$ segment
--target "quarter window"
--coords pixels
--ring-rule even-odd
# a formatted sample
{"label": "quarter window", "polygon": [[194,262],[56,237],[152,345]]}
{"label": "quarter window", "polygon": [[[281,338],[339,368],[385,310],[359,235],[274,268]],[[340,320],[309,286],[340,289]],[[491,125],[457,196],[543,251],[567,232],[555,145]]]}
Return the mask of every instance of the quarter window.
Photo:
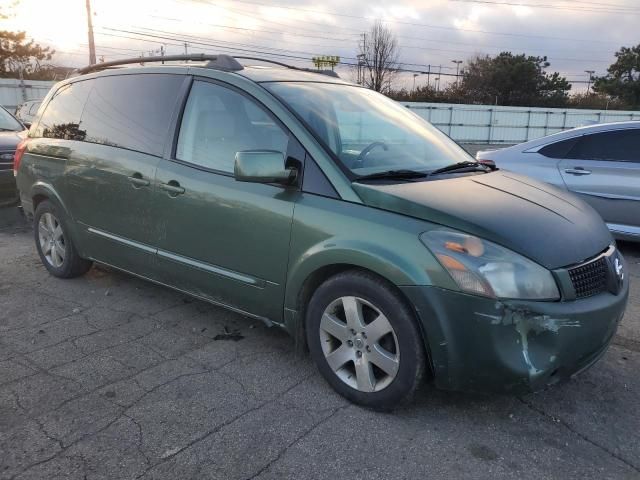
{"label": "quarter window", "polygon": [[632,161],[640,161],[640,129],[626,129],[622,130],[591,134],[581,137],[579,142],[574,146],[568,154],[566,158],[589,160]]}
{"label": "quarter window", "polygon": [[86,133],[86,141],[134,150],[157,156],[162,155],[171,119],[178,97],[180,87],[184,80],[183,76],[163,74],[142,74],[138,75],[123,75],[100,77],[95,80],[95,85],[89,96],[86,107],[82,115],[81,127]]}
{"label": "quarter window", "polygon": [[73,140],[84,140],[87,132],[80,126],[81,115],[93,83],[93,80],[88,80],[68,84],[60,88],[54,95],[47,105],[43,114],[39,121],[34,133],[35,137],[40,137]]}
{"label": "quarter window", "polygon": [[557,159],[561,159],[565,158],[569,152],[575,145],[578,141],[580,137],[575,137],[568,139],[552,143],[545,146],[538,151],[541,154],[547,157]]}
{"label": "quarter window", "polygon": [[235,154],[240,151],[251,150],[271,150],[286,153],[289,136],[257,103],[230,89],[208,82],[196,81],[193,85],[184,112],[177,145],[176,158],[191,163],[211,169],[231,174],[234,169]]}

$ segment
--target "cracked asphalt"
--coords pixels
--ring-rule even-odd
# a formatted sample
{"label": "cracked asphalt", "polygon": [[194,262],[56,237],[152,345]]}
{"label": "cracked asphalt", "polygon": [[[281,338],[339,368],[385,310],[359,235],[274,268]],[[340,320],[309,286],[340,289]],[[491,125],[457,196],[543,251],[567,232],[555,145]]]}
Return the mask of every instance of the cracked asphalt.
{"label": "cracked asphalt", "polygon": [[426,385],[412,404],[391,414],[376,413],[347,403],[322,380],[308,358],[295,357],[288,335],[246,318],[117,272],[95,267],[84,277],[64,281],[49,276],[37,257],[30,228],[10,209],[0,209],[0,479],[325,479],[503,478],[614,479],[640,478],[640,260],[640,245],[620,245],[630,265],[632,301],[609,351],[598,364],[569,383],[525,397],[472,395],[440,392]]}

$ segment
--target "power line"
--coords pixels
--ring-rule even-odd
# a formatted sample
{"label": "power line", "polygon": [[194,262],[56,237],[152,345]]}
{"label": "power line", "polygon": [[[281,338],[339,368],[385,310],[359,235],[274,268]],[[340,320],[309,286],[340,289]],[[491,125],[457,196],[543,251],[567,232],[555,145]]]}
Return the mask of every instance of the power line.
{"label": "power line", "polygon": [[[498,32],[492,31],[451,27],[421,23],[401,21],[396,19],[389,19],[384,21],[386,22],[419,27],[437,29],[459,31],[463,31],[493,35],[538,38],[584,42],[597,43],[616,44],[619,42],[597,40],[593,39],[583,39],[573,38],[526,34],[511,32]],[[368,17],[343,13],[322,11],[296,7],[268,4],[250,0],[234,0],[234,3],[241,3],[288,10],[297,11],[319,15],[324,15],[361,20],[371,20]],[[208,1],[205,3],[216,4]]]}
{"label": "power line", "polygon": [[[460,42],[451,40],[442,40],[406,35],[399,33],[395,33],[395,37],[413,40],[442,44],[454,44],[467,46],[478,47],[477,43]],[[212,0],[204,2],[197,2],[197,4],[205,3],[217,7],[234,12],[250,19],[263,22],[262,18],[252,15],[244,10],[221,5]],[[326,41],[326,28],[334,28],[325,23],[321,23],[295,18],[295,24],[301,23],[324,26],[325,30],[320,32],[316,30],[304,29],[311,32],[325,34],[320,38]],[[350,28],[342,25],[339,27],[340,35],[351,35],[357,37],[361,36],[362,28]],[[483,44],[481,48],[491,48],[499,50],[517,50],[512,44],[504,45],[497,45]],[[292,25],[269,20],[269,24],[276,24],[287,28],[286,34],[296,36],[305,36],[291,31]],[[194,4],[194,0],[173,0],[181,4]],[[187,22],[181,18],[157,17],[174,21]],[[403,48],[423,48],[422,46],[404,45],[398,45]],[[567,49],[545,49],[546,52],[563,51]],[[603,50],[597,51],[591,50],[592,53],[610,53],[612,52]],[[219,25],[197,22],[204,25],[215,26]],[[350,30],[357,33],[344,33],[343,30]],[[222,13],[227,17],[236,20],[230,15]],[[247,29],[251,31],[262,31],[258,29]],[[282,35],[282,30],[276,33]],[[332,34],[332,39],[337,39]],[[451,30],[458,30],[455,27]],[[285,7],[276,7],[279,8],[287,8]]]}
{"label": "power line", "polygon": [[[215,51],[219,53],[221,49],[230,52],[247,52],[279,58],[283,58],[301,61],[310,62],[312,57],[304,56],[310,52],[304,52],[281,49],[274,49],[277,51],[264,51],[265,46],[261,48],[254,45],[234,42],[194,40],[195,36],[176,34],[170,32],[166,35],[154,34],[107,27],[101,27],[113,31],[127,33],[133,35],[137,35],[144,38],[131,37],[126,35],[99,33],[102,35],[108,35],[112,36],[156,43],[158,39],[173,41],[178,41],[181,39],[186,39],[190,45],[197,45],[200,50],[211,51],[213,50],[203,47],[216,47]],[[428,75],[437,73],[432,65],[404,63],[400,63],[400,67],[393,69],[399,72],[410,73],[415,73]],[[357,67],[357,63],[341,61],[340,65],[351,67]],[[462,74],[457,75],[453,73],[438,73],[442,76],[453,77],[458,77]],[[170,43],[164,42],[171,45],[181,46],[181,43]],[[587,82],[577,80],[570,83],[585,83]],[[413,66],[422,68],[407,68],[403,66]],[[352,60],[356,60],[355,58],[349,57],[343,57]],[[156,39],[154,40],[148,40],[144,37]],[[442,66],[442,68],[454,68],[452,67]]]}
{"label": "power line", "polygon": [[577,6],[573,7],[564,5],[542,4],[534,4],[518,2],[489,0],[447,0],[451,2],[468,3],[503,6],[517,6],[534,8],[549,9],[563,10],[596,13],[604,13],[623,14],[640,15],[640,10],[632,8],[626,7],[611,8],[607,7],[603,8],[594,6]]}

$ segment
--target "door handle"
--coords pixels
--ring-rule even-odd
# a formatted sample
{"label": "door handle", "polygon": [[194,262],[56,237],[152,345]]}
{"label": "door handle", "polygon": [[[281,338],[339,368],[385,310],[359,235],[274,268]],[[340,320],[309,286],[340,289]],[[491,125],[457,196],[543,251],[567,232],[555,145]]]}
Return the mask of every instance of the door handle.
{"label": "door handle", "polygon": [[576,175],[588,175],[592,173],[591,170],[586,170],[582,167],[577,167],[573,168],[569,168],[565,169],[565,173]]}
{"label": "door handle", "polygon": [[133,175],[128,177],[129,180],[135,188],[137,188],[146,187],[150,185],[150,181],[146,179],[143,178],[142,174],[138,173],[140,172],[135,172]]}
{"label": "door handle", "polygon": [[160,183],[160,188],[168,192],[171,197],[174,197],[181,194],[185,194],[185,190],[176,180],[172,180],[167,183]]}

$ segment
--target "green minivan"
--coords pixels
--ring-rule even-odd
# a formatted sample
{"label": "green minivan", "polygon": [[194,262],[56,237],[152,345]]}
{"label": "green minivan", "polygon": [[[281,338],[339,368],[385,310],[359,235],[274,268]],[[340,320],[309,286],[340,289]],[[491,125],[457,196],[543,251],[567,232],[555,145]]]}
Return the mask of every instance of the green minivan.
{"label": "green minivan", "polygon": [[288,330],[298,348],[307,349],[328,383],[352,402],[387,410],[409,399],[424,378],[448,390],[522,392],[541,389],[568,378],[592,365],[605,351],[624,312],[629,288],[624,261],[602,219],[583,201],[549,185],[475,161],[451,139],[405,108],[380,94],[327,75],[288,66],[242,66],[240,57],[198,55],[144,59],[147,65],[122,67],[139,59],[90,66],[55,86],[43,103],[25,141],[19,145],[14,165],[22,206],[34,223],[35,243],[43,263],[52,275],[65,278],[81,275],[96,261]]}

